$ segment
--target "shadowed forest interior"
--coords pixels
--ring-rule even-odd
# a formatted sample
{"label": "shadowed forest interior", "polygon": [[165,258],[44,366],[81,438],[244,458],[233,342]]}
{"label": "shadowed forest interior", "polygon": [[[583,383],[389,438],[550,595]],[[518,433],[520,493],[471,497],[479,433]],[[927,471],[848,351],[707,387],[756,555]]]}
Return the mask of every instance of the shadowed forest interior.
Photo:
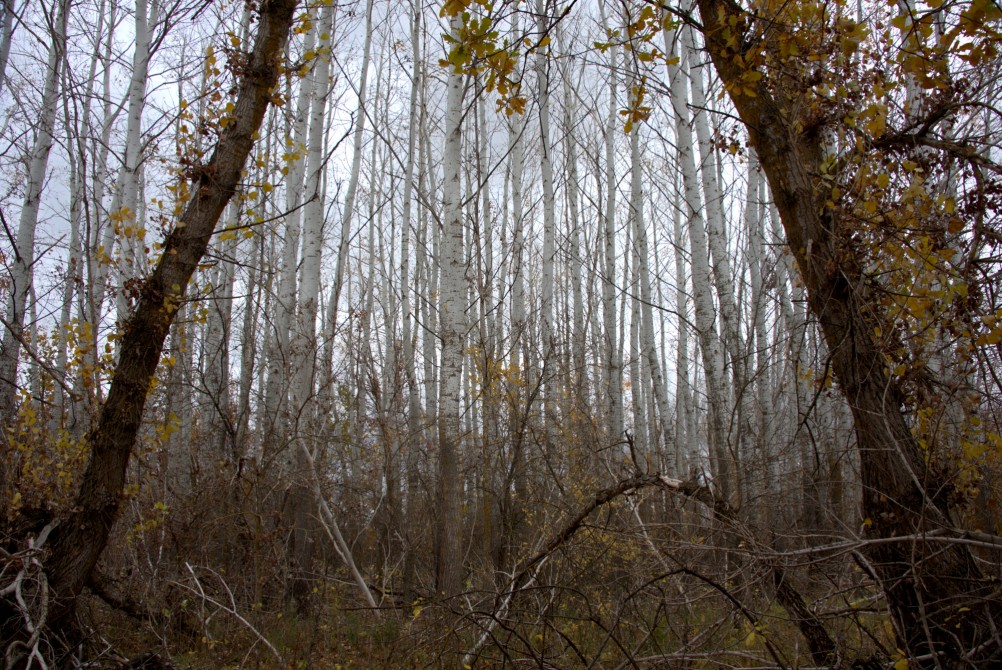
{"label": "shadowed forest interior", "polygon": [[0,298],[0,648],[5,668],[917,668],[1002,668],[1002,294],[1002,12],[996,0],[699,0],[678,4],[639,0],[403,0],[0,0]]}

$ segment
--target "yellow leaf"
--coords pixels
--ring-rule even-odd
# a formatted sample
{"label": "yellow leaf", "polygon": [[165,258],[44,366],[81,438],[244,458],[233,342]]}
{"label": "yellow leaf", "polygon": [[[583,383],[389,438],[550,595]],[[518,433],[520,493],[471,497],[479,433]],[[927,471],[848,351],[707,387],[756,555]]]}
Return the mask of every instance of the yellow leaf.
{"label": "yellow leaf", "polygon": [[897,661],[893,666],[893,670],[909,670],[909,662],[906,658],[902,658]]}
{"label": "yellow leaf", "polygon": [[464,11],[468,6],[469,2],[462,0],[447,0],[443,4],[442,8],[440,12],[440,16],[445,17],[453,17],[458,15]]}
{"label": "yellow leaf", "polygon": [[886,119],[882,116],[878,116],[866,124],[866,130],[874,135],[881,135],[886,128]]}

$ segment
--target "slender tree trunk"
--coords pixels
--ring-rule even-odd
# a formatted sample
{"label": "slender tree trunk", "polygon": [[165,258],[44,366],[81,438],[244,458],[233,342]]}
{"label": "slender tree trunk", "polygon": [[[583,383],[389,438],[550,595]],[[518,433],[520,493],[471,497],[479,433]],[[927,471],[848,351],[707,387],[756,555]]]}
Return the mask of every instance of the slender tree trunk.
{"label": "slender tree trunk", "polygon": [[[630,205],[638,263],[640,315],[639,342],[639,355],[643,358],[650,381],[649,385],[645,377],[643,384],[652,393],[659,420],[651,413],[650,417],[651,433],[660,435],[661,439],[666,440],[672,435],[669,419],[670,413],[667,390],[654,337],[653,295],[651,283],[650,256],[646,221],[644,216],[643,171],[640,132],[643,124],[637,122],[632,129],[630,138],[631,152],[631,196]],[[641,86],[639,75],[634,62],[634,86]],[[653,442],[648,447],[653,450],[658,450],[658,445]]]}
{"label": "slender tree trunk", "polygon": [[312,568],[317,524],[315,520],[318,503],[312,481],[317,476],[310,456],[316,447],[317,406],[315,398],[317,365],[316,332],[319,306],[325,195],[323,191],[325,112],[330,88],[330,65],[332,56],[329,52],[334,28],[334,6],[330,4],[322,6],[318,23],[317,57],[312,78],[308,132],[306,143],[306,172],[303,213],[303,227],[297,314],[292,346],[293,374],[290,402],[294,432],[291,438],[296,444],[292,458],[293,463],[292,480],[289,484],[289,521],[292,525],[292,595],[300,612],[310,612],[315,579]]}
{"label": "slender tree trunk", "polygon": [[699,475],[700,459],[696,436],[689,358],[689,339],[687,277],[684,256],[685,242],[681,227],[682,207],[675,206],[673,213],[674,256],[676,280],[676,308],[678,312],[678,337],[676,361],[676,452],[677,475],[687,475],[688,479],[696,480]]}
{"label": "slender tree trunk", "polygon": [[[617,131],[618,118],[616,73],[618,66],[618,50],[611,50],[611,67],[609,73],[609,106],[604,131],[606,203],[603,217],[604,245],[605,243],[602,293],[605,366],[607,373],[606,401],[609,439],[615,442],[623,439],[624,429],[622,350],[617,333],[615,288],[616,266],[616,210],[617,190],[614,141]],[[608,31],[609,27],[604,2],[600,2],[603,25]]]}
{"label": "slender tree trunk", "polygon": [[[428,206],[420,209],[420,245],[427,252],[418,257],[423,260],[425,294],[422,303],[422,321],[425,325],[422,331],[422,349],[423,359],[425,411],[429,419],[429,444],[435,442],[438,434],[437,418],[439,414],[439,391],[440,373],[437,341],[436,334],[440,327],[440,320],[434,297],[439,294],[441,275],[441,237],[438,220],[432,222]],[[423,194],[425,202],[431,202],[436,196],[437,190],[434,169],[431,163],[431,151],[429,134],[422,131],[420,139],[421,143],[422,165],[419,181],[419,191]],[[422,129],[426,128],[427,120],[426,100],[422,96]]]}
{"label": "slender tree trunk", "polygon": [[[234,429],[231,413],[229,370],[230,366],[229,345],[232,317],[233,288],[235,279],[234,259],[237,248],[236,232],[227,232],[219,250],[219,260],[210,274],[211,295],[202,348],[202,375],[204,392],[200,410],[200,415],[206,426],[206,444],[202,445],[204,463],[213,463],[220,459],[230,460],[234,456],[232,440]],[[231,203],[224,228],[235,229],[238,219],[237,203]]]}
{"label": "slender tree trunk", "polygon": [[[413,0],[411,6],[412,74],[409,107],[407,146],[403,193],[400,265],[402,357],[408,397],[406,438],[403,444],[405,461],[404,478],[405,502],[403,534],[405,551],[402,581],[404,603],[409,604],[415,600],[416,541],[417,535],[414,528],[417,522],[419,486],[419,451],[421,443],[422,425],[420,394],[416,371],[415,339],[411,299],[412,283],[420,277],[420,268],[416,266],[413,281],[410,266],[415,170],[417,160],[417,138],[418,92],[422,85],[422,70],[420,62],[420,40],[421,12],[417,0]],[[414,253],[420,254],[421,250],[415,245]]]}
{"label": "slender tree trunk", "polygon": [[[286,137],[291,140],[286,188],[286,212],[281,269],[273,316],[269,324],[272,331],[269,336],[270,347],[266,354],[268,368],[262,417],[264,422],[261,432],[262,443],[260,453],[266,460],[280,453],[285,472],[292,470],[296,454],[288,448],[288,432],[290,417],[289,395],[292,383],[291,375],[294,354],[292,350],[293,328],[297,313],[297,277],[302,219],[302,205],[305,189],[307,137],[311,97],[316,69],[300,82],[293,119],[286,118]],[[316,35],[311,29],[304,40],[304,52],[314,51]]]}
{"label": "slender tree trunk", "polygon": [[[526,238],[527,218],[525,214],[524,177],[526,120],[519,114],[508,120],[509,171],[511,210],[511,240],[509,280],[511,284],[510,329],[512,365],[522,383],[516,383],[511,390],[516,401],[512,409],[517,416],[515,429],[519,435],[511,443],[509,470],[511,474],[512,490],[505,489],[501,523],[505,536],[501,539],[502,547],[517,545],[521,536],[523,507],[526,503],[528,484],[526,445],[521,437],[528,414],[526,388],[530,366],[530,351],[526,280],[528,265]],[[512,31],[519,32],[517,17]],[[504,550],[498,557],[503,558]]]}
{"label": "slender tree trunk", "polygon": [[[83,281],[82,272],[81,230],[85,205],[86,162],[83,158],[85,152],[69,151],[67,157],[69,164],[69,190],[70,194],[69,215],[70,234],[57,335],[57,349],[56,370],[67,371],[68,349],[75,338],[70,336],[74,329],[72,321],[78,290]],[[78,377],[75,383],[78,398],[67,398],[62,385],[57,383],[54,389],[56,410],[53,414],[51,426],[53,435],[61,428],[69,430],[71,435],[77,436],[84,423],[78,414],[81,407],[79,400],[84,397],[82,380]],[[76,118],[70,112],[69,96],[63,96],[63,114],[65,126],[71,135],[77,135],[80,129]],[[83,332],[83,323],[79,323],[75,333],[78,338]],[[62,74],[64,88],[68,84],[65,68]],[[90,67],[94,67],[96,59],[92,59]]]}
{"label": "slender tree trunk", "polygon": [[564,148],[567,177],[566,191],[567,195],[570,269],[570,287],[573,309],[570,343],[572,362],[573,397],[584,399],[588,386],[588,375],[586,367],[586,319],[582,288],[582,270],[584,263],[584,256],[582,252],[581,231],[584,222],[581,220],[577,144],[578,140],[574,135],[574,122],[572,116],[571,68],[567,66],[563,78],[563,108],[562,129],[564,136]]}
{"label": "slender tree trunk", "polygon": [[[115,30],[119,20],[117,0],[111,0],[108,4],[108,23],[101,57],[103,68],[101,93],[103,102],[101,129],[93,159],[93,188],[91,199],[93,210],[88,218],[91,224],[87,242],[87,281],[85,285],[87,320],[92,326],[92,339],[87,358],[89,380],[87,386],[94,390],[89,396],[91,415],[97,416],[98,406],[103,400],[103,384],[99,383],[100,358],[96,325],[101,323],[104,316],[104,302],[108,281],[114,237],[114,226],[110,223],[109,210],[105,209],[106,178],[113,126],[121,108],[116,108],[112,98],[111,77]],[[89,112],[88,105],[84,111],[86,116]]]}
{"label": "slender tree trunk", "polygon": [[135,41],[128,97],[126,143],[123,161],[115,188],[110,213],[117,237],[121,240],[117,270],[118,282],[117,300],[119,321],[124,321],[131,310],[130,292],[126,289],[128,282],[143,276],[146,265],[143,243],[145,221],[141,214],[140,183],[143,160],[142,155],[142,120],[146,94],[150,55],[150,25],[158,20],[159,6],[156,0],[149,6],[147,0],[135,0]]}
{"label": "slender tree trunk", "polygon": [[2,0],[0,3],[0,36],[0,92],[2,92],[6,86],[6,72],[9,59],[10,50],[15,28],[14,18],[16,6],[16,0]]}
{"label": "slender tree trunk", "polygon": [[345,273],[353,219],[361,161],[361,154],[366,118],[369,112],[366,107],[368,74],[370,63],[372,32],[372,0],[366,0],[365,28],[358,94],[358,106],[354,122],[352,160],[346,192],[342,208],[340,232],[333,282],[327,308],[327,327],[323,339],[325,346],[322,363],[321,393],[327,394],[332,386],[333,347],[337,328],[337,317],[345,279]]}
{"label": "slender tree trunk", "polygon": [[[540,328],[542,339],[541,391],[543,403],[543,414],[546,428],[548,451],[555,436],[552,396],[555,392],[554,375],[549,370],[554,364],[554,330],[553,325],[554,309],[555,203],[552,152],[553,147],[550,135],[550,93],[549,58],[541,48],[536,55],[535,65],[539,113],[540,145],[540,162],[543,216],[542,279],[540,309]],[[547,31],[547,0],[536,0],[536,29],[541,36]]]}
{"label": "slender tree trunk", "polygon": [[0,430],[16,420],[16,398],[18,391],[18,365],[24,331],[27,305],[32,289],[36,229],[56,120],[61,67],[64,61],[67,35],[67,23],[71,0],[58,0],[56,17],[52,31],[38,123],[34,143],[28,161],[28,170],[25,195],[23,200],[11,267],[11,288],[5,318],[3,339],[0,343]]}
{"label": "slender tree trunk", "polygon": [[[702,207],[694,155],[695,150],[690,123],[685,83],[685,52],[678,65],[669,65],[669,75],[671,79],[671,101],[674,112],[675,127],[690,243],[694,309],[707,391],[711,461],[715,464],[714,481],[723,499],[729,501],[733,492],[731,460],[728,445],[728,398],[724,378],[724,358],[722,346],[716,327],[706,229],[701,215]],[[672,49],[672,38],[665,32],[666,49]]]}
{"label": "slender tree trunk", "polygon": [[[461,473],[462,445],[461,425],[462,403],[461,384],[466,328],[466,267],[464,255],[464,227],[460,180],[464,75],[450,68],[446,113],[442,207],[444,234],[441,259],[441,288],[439,304],[439,324],[442,347],[441,382],[439,410],[439,435],[437,547],[436,588],[439,594],[449,597],[460,593],[464,573],[462,543],[463,535]],[[462,29],[461,17],[451,19],[451,29],[455,35]]]}
{"label": "slender tree trunk", "polygon": [[[767,433],[770,422],[769,396],[771,391],[768,370],[768,352],[770,345],[767,333],[766,316],[767,297],[764,290],[763,273],[765,269],[764,238],[759,184],[760,180],[758,166],[753,153],[749,160],[744,221],[749,240],[748,262],[750,279],[752,319],[752,346],[750,350],[755,355],[755,391],[754,416],[746,417],[753,430],[755,458],[754,463],[745,460],[745,467],[754,477],[754,495],[769,494],[775,474],[772,470],[773,453]],[[767,497],[765,506],[760,508],[765,522],[764,527],[774,527],[768,521],[768,516],[773,512],[774,503],[771,497]]]}
{"label": "slender tree trunk", "polygon": [[[242,319],[240,342],[240,372],[238,397],[236,411],[236,432],[234,440],[235,457],[240,461],[253,455],[253,449],[250,438],[250,421],[252,412],[251,397],[254,390],[257,355],[261,343],[258,336],[264,304],[266,251],[267,245],[264,235],[255,235],[249,241],[258,248],[248,250],[247,255],[249,259],[247,270],[247,294]],[[263,216],[271,207],[270,199],[265,197],[257,204]],[[268,148],[265,153],[271,148],[273,133],[268,132]],[[274,128],[274,113],[269,118],[269,128]],[[261,173],[261,178],[267,179],[267,173]]]}

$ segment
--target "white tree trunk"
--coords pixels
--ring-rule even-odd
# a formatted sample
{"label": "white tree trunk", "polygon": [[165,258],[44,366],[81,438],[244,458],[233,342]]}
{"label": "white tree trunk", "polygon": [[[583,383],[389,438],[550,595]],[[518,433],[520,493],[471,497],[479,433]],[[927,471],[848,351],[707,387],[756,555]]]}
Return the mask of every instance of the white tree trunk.
{"label": "white tree trunk", "polygon": [[[77,301],[78,287],[82,285],[82,270],[81,229],[85,204],[86,163],[78,158],[78,150],[81,156],[85,150],[77,119],[70,111],[69,96],[63,96],[63,118],[68,134],[78,138],[76,145],[67,155],[69,166],[69,221],[70,233],[57,336],[57,348],[56,371],[67,371],[68,349],[72,340],[70,335],[74,328],[72,321],[74,305],[83,306]],[[69,429],[71,435],[78,435],[87,427],[78,412],[80,408],[79,400],[85,396],[82,380],[77,376],[74,383],[74,389],[78,397],[71,400],[66,397],[62,384],[57,383],[54,388],[56,412],[53,412],[51,426],[53,435],[60,426]],[[80,319],[78,334],[82,332],[84,319]],[[65,69],[62,74],[64,88],[67,84]],[[91,58],[91,68],[96,68],[96,58]],[[102,32],[99,25],[98,36]]]}
{"label": "white tree trunk", "polygon": [[685,242],[681,224],[682,208],[676,205],[673,212],[673,231],[676,291],[675,295],[678,318],[678,337],[676,357],[676,434],[675,442],[677,451],[675,456],[676,476],[694,479],[699,475],[701,461],[697,439],[693,406],[693,392],[689,362],[688,281],[684,256]]}
{"label": "white tree trunk", "polygon": [[[405,451],[404,486],[405,495],[403,516],[405,520],[403,529],[405,554],[402,580],[404,603],[413,602],[414,581],[417,559],[414,527],[417,517],[420,478],[418,472],[423,420],[421,410],[420,389],[417,378],[411,295],[420,278],[421,272],[419,262],[412,277],[410,266],[415,171],[417,149],[418,91],[423,85],[420,51],[421,12],[418,3],[414,0],[411,9],[412,71],[407,137],[407,149],[403,189],[400,266],[402,361],[408,394],[406,439],[403,445]],[[414,253],[424,256],[415,244]]]}
{"label": "white tree trunk", "polygon": [[330,90],[330,66],[332,57],[329,52],[334,16],[333,4],[323,5],[318,25],[320,38],[317,42],[317,61],[314,69],[311,94],[309,127],[306,146],[307,170],[304,195],[302,247],[300,257],[300,275],[297,320],[293,350],[295,363],[293,367],[295,377],[292,389],[293,411],[307,426],[299,425],[300,431],[312,424],[312,411],[308,411],[315,393],[316,353],[316,334],[319,305],[325,196],[322,190],[325,164],[324,146],[325,114],[328,94]]}
{"label": "white tree trunk", "polygon": [[135,0],[135,35],[132,68],[128,93],[127,121],[123,161],[115,187],[110,214],[120,246],[117,270],[118,281],[116,299],[119,320],[124,321],[131,312],[132,302],[126,289],[128,281],[141,277],[144,273],[146,261],[143,251],[144,222],[140,217],[139,193],[140,189],[140,172],[142,168],[142,120],[146,94],[150,55],[150,24],[158,21],[159,3],[154,0],[151,12],[146,0]]}
{"label": "white tree trunk", "polygon": [[[317,427],[315,398],[316,366],[316,334],[319,305],[325,195],[323,191],[325,165],[324,146],[325,114],[330,84],[330,49],[334,24],[334,8],[332,4],[322,6],[317,26],[316,59],[310,89],[309,120],[306,146],[306,175],[304,186],[303,225],[297,312],[291,351],[292,373],[290,400],[292,434],[290,438],[296,445],[290,457],[293,477],[289,483],[289,521],[293,526],[291,555],[294,560],[292,594],[300,608],[306,607],[312,596],[313,573],[312,566],[315,545],[316,509],[323,501],[321,497],[318,501],[311,452],[318,447],[314,442]],[[304,478],[315,484],[310,488]]]}
{"label": "white tree trunk", "polygon": [[27,179],[10,273],[11,289],[6,313],[4,334],[0,346],[0,428],[15,421],[16,399],[18,388],[18,365],[25,323],[27,302],[32,290],[35,240],[39,209],[52,145],[59,90],[60,74],[66,47],[68,17],[70,0],[58,0],[56,19],[53,26],[35,140],[28,161]]}
{"label": "white tree trunk", "polygon": [[[766,322],[767,297],[764,290],[763,272],[765,264],[764,234],[760,212],[760,175],[753,153],[749,158],[744,220],[744,227],[748,234],[748,261],[751,293],[750,302],[752,313],[752,336],[755,367],[754,412],[745,418],[751,426],[754,440],[755,456],[754,467],[747,461],[745,469],[756,477],[752,484],[762,490],[750,491],[749,495],[757,495],[761,492],[768,492],[774,478],[772,470],[772,443],[767,433],[770,421],[769,397],[771,393],[770,375],[768,369],[768,351],[770,347]],[[772,506],[767,502],[764,511],[767,515]],[[751,399],[750,389],[744,393]]]}
{"label": "white tree trunk", "polygon": [[[552,396],[556,390],[548,380],[555,377],[547,370],[556,362],[552,360],[554,352],[553,314],[554,310],[555,205],[553,180],[552,144],[550,134],[550,79],[548,70],[550,59],[543,48],[536,53],[535,65],[538,102],[539,106],[540,158],[543,216],[542,278],[540,312],[540,328],[542,339],[542,367],[539,373],[543,375],[541,390],[548,436],[553,437]],[[542,36],[547,30],[547,0],[536,0],[536,29]]]}
{"label": "white tree trunk", "polygon": [[341,294],[343,290],[347,258],[355,207],[358,179],[360,170],[363,136],[366,118],[369,112],[366,107],[368,73],[370,61],[372,34],[372,0],[366,0],[365,33],[358,91],[358,104],[353,135],[352,160],[347,188],[343,204],[339,239],[335,270],[331,291],[327,306],[327,328],[324,334],[325,350],[322,365],[323,373],[322,388],[327,389],[334,382],[331,378],[332,372],[333,347],[337,324],[337,317]]}
{"label": "white tree trunk", "polygon": [[[653,395],[660,421],[656,422],[653,416],[649,417],[652,431],[655,424],[662,439],[668,439],[672,434],[670,422],[670,411],[666,386],[654,335],[653,297],[651,283],[650,258],[647,229],[644,213],[644,200],[643,189],[644,175],[641,152],[640,131],[644,124],[635,123],[631,131],[630,141],[631,149],[631,218],[633,223],[634,245],[638,260],[639,298],[640,308],[639,353],[645,362],[650,381],[649,385],[646,376],[641,380],[645,389],[649,389]],[[632,86],[639,87],[640,83],[635,61]],[[658,445],[651,441],[648,448],[656,449]]]}
{"label": "white tree trunk", "polygon": [[[464,74],[449,69],[443,161],[442,218],[444,230],[441,259],[441,287],[439,303],[439,329],[442,346],[441,382],[439,412],[438,524],[437,541],[437,591],[448,596],[456,595],[461,588],[463,571],[461,497],[461,461],[462,457],[461,422],[462,406],[461,385],[466,327],[466,265],[464,255],[464,227],[460,176],[461,160]],[[451,19],[451,29],[455,35],[462,29],[461,17]]]}
{"label": "white tree trunk", "polygon": [[[315,71],[301,81],[293,119],[286,123],[286,135],[292,144],[287,143],[288,169],[286,184],[286,216],[283,228],[285,233],[278,290],[273,303],[273,315],[270,321],[269,347],[266,353],[267,375],[261,425],[261,444],[255,456],[268,457],[285,449],[288,424],[288,407],[293,357],[292,346],[292,326],[297,317],[297,275],[302,218],[301,203],[306,186],[305,179],[308,123]],[[304,45],[305,52],[314,51],[316,33],[312,30],[307,33]],[[287,470],[291,467],[293,456],[292,452],[284,452],[283,461]]]}
{"label": "white tree trunk", "polygon": [[[87,354],[90,393],[88,397],[92,416],[103,399],[103,387],[98,380],[99,363],[100,359],[97,340],[97,325],[103,320],[103,305],[108,282],[114,238],[114,227],[110,221],[105,204],[106,183],[104,179],[94,179],[91,197],[94,210],[89,218],[91,225],[89,238],[86,243],[87,281],[85,285],[85,308],[87,319],[93,330],[93,338]],[[116,107],[112,98],[111,71],[110,65],[113,57],[114,29],[118,23],[118,0],[111,0],[108,4],[108,18],[107,29],[102,36],[105,43],[100,58],[103,63],[102,88],[103,112],[101,122],[101,133],[96,143],[92,158],[94,175],[104,175],[107,171],[113,125],[122,107]],[[89,116],[89,106],[84,107],[84,119]]]}
{"label": "white tree trunk", "polygon": [[[722,346],[716,329],[707,235],[701,215],[702,207],[694,154],[695,150],[690,123],[685,78],[683,53],[678,65],[669,64],[670,94],[675,120],[676,143],[682,176],[684,201],[690,240],[693,294],[697,330],[700,341],[710,419],[709,434],[711,461],[715,463],[714,481],[725,501],[733,492],[731,460],[728,445],[728,427],[729,405],[724,376],[724,358]],[[664,33],[666,53],[672,53],[674,39],[669,33]]]}
{"label": "white tree trunk", "polygon": [[6,72],[15,25],[14,21],[16,6],[16,0],[3,0],[0,3],[0,12],[2,12],[2,18],[0,18],[0,92],[3,91],[6,85]]}
{"label": "white tree trunk", "polygon": [[[426,252],[419,256],[419,263],[423,264],[424,288],[424,298],[421,302],[422,321],[425,325],[422,331],[422,346],[426,412],[429,419],[438,417],[439,390],[438,340],[436,336],[440,323],[438,311],[435,307],[435,296],[439,294],[441,257],[439,224],[437,220],[430,221],[429,207],[422,207],[420,213],[420,245]],[[431,151],[429,134],[424,132],[427,127],[427,116],[422,104],[421,145],[422,168],[419,179],[419,192],[423,193],[425,202],[432,202],[436,196],[437,189],[434,170],[431,164]],[[428,437],[430,443],[437,437],[437,424],[433,421],[428,425],[431,433]]]}
{"label": "white tree trunk", "polygon": [[588,377],[585,363],[586,345],[586,334],[584,300],[582,294],[582,268],[584,261],[581,242],[580,189],[578,169],[577,140],[574,136],[574,123],[571,115],[572,103],[570,72],[571,68],[567,67],[564,72],[563,83],[564,107],[562,125],[567,176],[566,190],[567,194],[570,268],[570,276],[573,311],[570,343],[572,360],[572,377],[575,381],[574,394],[582,398],[588,386]]}
{"label": "white tree trunk", "polygon": [[[219,244],[218,251],[219,259],[209,276],[211,295],[202,348],[202,378],[204,382],[199,415],[206,427],[206,449],[202,455],[206,464],[222,459],[231,459],[234,455],[232,440],[233,426],[230,408],[230,367],[229,344],[232,316],[233,287],[235,278],[234,260],[237,249],[237,238],[235,232],[223,232],[226,239]],[[232,231],[238,222],[239,202],[233,201],[229,206],[223,229]]]}
{"label": "white tree trunk", "polygon": [[526,259],[524,230],[525,220],[523,209],[524,134],[525,128],[524,119],[520,114],[509,119],[508,129],[509,135],[510,173],[512,216],[511,224],[512,232],[511,265],[509,276],[512,283],[511,316],[512,337],[515,344],[511,348],[514,365],[524,374],[528,368],[527,333],[525,263]]}
{"label": "white tree trunk", "polygon": [[[606,403],[607,407],[609,438],[614,441],[622,440],[624,431],[622,351],[617,333],[615,286],[616,266],[616,179],[614,139],[618,130],[617,87],[618,50],[610,49],[611,66],[609,73],[609,105],[604,131],[605,145],[605,176],[606,200],[603,221],[605,251],[602,292],[605,365],[607,372]],[[605,2],[599,2],[603,26],[608,30],[609,26],[605,11]]]}

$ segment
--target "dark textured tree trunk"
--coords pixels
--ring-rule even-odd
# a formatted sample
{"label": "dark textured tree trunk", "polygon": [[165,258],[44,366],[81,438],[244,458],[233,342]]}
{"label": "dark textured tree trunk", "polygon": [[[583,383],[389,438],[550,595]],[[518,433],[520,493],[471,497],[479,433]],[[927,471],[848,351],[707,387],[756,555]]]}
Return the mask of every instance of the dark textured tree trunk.
{"label": "dark textured tree trunk", "polygon": [[292,23],[296,0],[266,0],[260,4],[259,30],[254,47],[242,69],[232,123],[222,132],[211,158],[197,177],[194,194],[173,232],[166,238],[161,259],[142,288],[140,301],[120,334],[120,358],[97,423],[88,437],[91,455],[72,514],[58,526],[52,537],[50,555],[45,565],[49,583],[56,600],[50,612],[49,626],[57,630],[66,622],[104,547],[120,510],[127,466],[141,422],[148,392],[159,361],[166,336],[192,274],[206,250],[217,221],[240,181],[241,172],[277,81],[281,57]]}
{"label": "dark textured tree trunk", "polygon": [[777,602],[795,618],[794,622],[807,642],[812,660],[820,667],[835,667],[839,662],[838,647],[827,631],[820,619],[810,610],[800,593],[791,585],[784,571],[776,566],[773,571],[773,578]]}
{"label": "dark textured tree trunk", "polygon": [[994,592],[996,585],[983,577],[968,549],[958,544],[936,543],[920,535],[953,525],[946,510],[923,486],[929,473],[903,413],[901,395],[889,378],[884,359],[863,309],[861,261],[840,245],[840,224],[825,203],[827,194],[818,177],[824,154],[819,136],[796,130],[798,109],[806,107],[784,88],[786,82],[766,75],[752,84],[744,76],[748,70],[735,63],[736,49],[728,44],[742,44],[743,35],[732,36],[751,20],[737,4],[728,0],[698,0],[709,53],[746,127],[772,191],[792,251],[808,291],[808,303],[820,322],[831,356],[832,369],[852,411],[861,465],[864,516],[870,519],[869,536],[883,539],[901,537],[901,541],[869,544],[864,550],[885,592],[899,638],[898,645],[912,657],[937,654],[946,659],[967,659],[986,668],[997,660],[1001,650],[995,629],[1002,620],[1002,605]]}

